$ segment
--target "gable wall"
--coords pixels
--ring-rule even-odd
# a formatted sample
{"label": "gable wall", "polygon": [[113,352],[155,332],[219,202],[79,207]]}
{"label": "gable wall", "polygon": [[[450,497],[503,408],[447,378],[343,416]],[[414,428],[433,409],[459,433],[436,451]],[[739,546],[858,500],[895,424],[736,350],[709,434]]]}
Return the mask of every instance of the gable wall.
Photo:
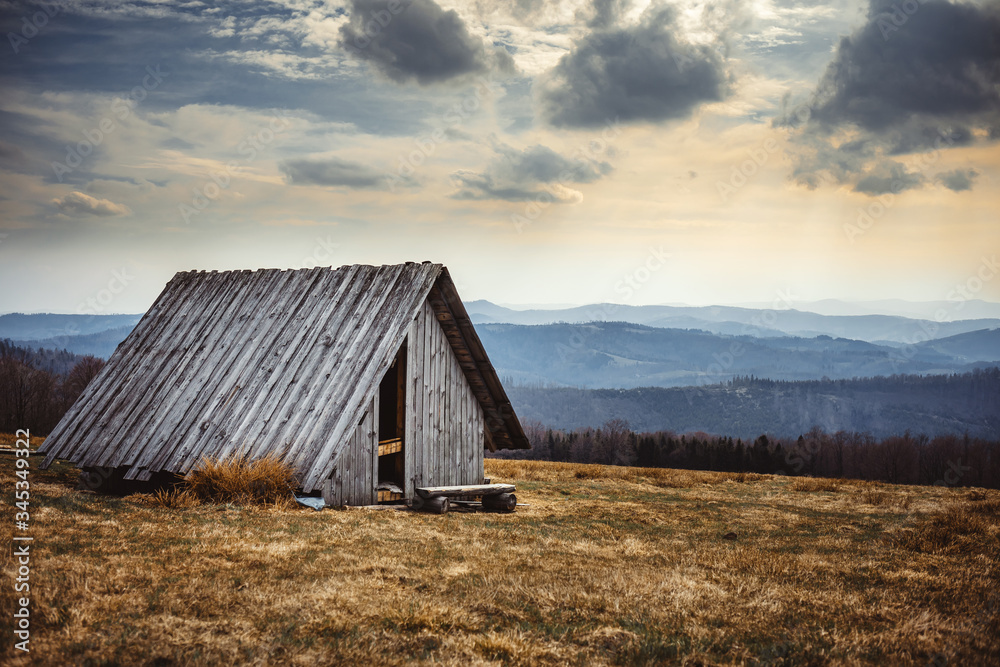
{"label": "gable wall", "polygon": [[407,478],[405,492],[407,498],[413,497],[415,487],[446,485],[477,484],[482,482],[485,420],[482,408],[475,396],[430,305],[425,300],[410,328],[407,361],[407,403],[404,448]]}

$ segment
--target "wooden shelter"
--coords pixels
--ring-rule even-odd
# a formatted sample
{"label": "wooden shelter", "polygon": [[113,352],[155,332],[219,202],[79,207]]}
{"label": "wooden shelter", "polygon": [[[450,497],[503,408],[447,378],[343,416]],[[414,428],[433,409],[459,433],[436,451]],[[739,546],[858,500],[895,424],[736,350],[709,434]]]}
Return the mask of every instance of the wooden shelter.
{"label": "wooden shelter", "polygon": [[178,273],[46,440],[44,468],[59,457],[87,470],[100,470],[126,480],[147,480],[163,473],[186,474],[204,459],[244,454],[256,459],[272,452],[297,469],[304,493],[321,492],[328,505],[360,505],[412,497],[416,487],[482,484],[484,450],[530,447],[445,266],[426,262],[377,267],[357,265],[309,269]]}

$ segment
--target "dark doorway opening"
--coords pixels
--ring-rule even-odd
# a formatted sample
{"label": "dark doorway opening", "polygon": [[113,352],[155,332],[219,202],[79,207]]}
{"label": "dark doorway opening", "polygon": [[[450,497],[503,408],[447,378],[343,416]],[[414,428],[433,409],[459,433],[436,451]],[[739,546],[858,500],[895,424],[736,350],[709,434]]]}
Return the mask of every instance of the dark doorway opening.
{"label": "dark doorway opening", "polygon": [[406,400],[406,362],[407,346],[405,340],[379,386],[378,460],[378,502],[390,502],[402,500],[405,489],[404,439]]}

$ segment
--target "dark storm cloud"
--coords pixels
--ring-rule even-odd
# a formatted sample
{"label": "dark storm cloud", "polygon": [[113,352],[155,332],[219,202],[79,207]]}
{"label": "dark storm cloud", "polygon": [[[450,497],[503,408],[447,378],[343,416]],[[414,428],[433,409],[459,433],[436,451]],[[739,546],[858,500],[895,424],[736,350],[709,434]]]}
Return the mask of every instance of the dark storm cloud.
{"label": "dark storm cloud", "polygon": [[979,175],[978,172],[972,169],[956,169],[954,170],[937,174],[936,179],[945,187],[955,192],[967,191],[972,189],[975,178]]}
{"label": "dark storm cloud", "polygon": [[[413,97],[401,105],[396,87],[374,86],[360,76],[348,76],[336,63],[344,53],[305,41],[303,12],[273,3],[224,2],[190,3],[69,4],[14,54],[10,51],[0,61],[0,88],[35,93],[65,92],[122,95],[141,83],[147,66],[160,66],[171,75],[142,101],[141,110],[173,110],[188,104],[232,105],[252,109],[299,108],[328,120],[350,123],[367,132],[398,135],[419,131],[423,118],[437,112],[436,100]],[[40,10],[36,3],[0,3],[0,33],[20,32],[23,18]],[[301,58],[314,77],[296,78],[281,70],[264,66],[266,62]],[[237,34],[219,30],[234,16]],[[11,49],[6,38],[3,48]]]}
{"label": "dark storm cloud", "polygon": [[[888,156],[928,154],[936,160],[936,151],[999,139],[993,130],[1000,125],[1000,2],[994,0],[981,6],[937,0],[871,0],[866,23],[851,36],[843,38],[810,101],[778,119],[775,124],[797,128],[792,140],[800,147],[794,176],[802,185],[815,186],[821,172],[841,183],[853,183],[855,191],[871,194],[886,192],[886,180],[901,176],[905,190],[933,181],[922,174],[918,179],[879,165]],[[846,131],[858,134],[849,144],[838,144],[837,134]]]}
{"label": "dark storm cloud", "polygon": [[432,0],[352,0],[349,22],[340,28],[341,45],[372,65],[395,82],[417,81],[421,86],[496,70],[514,72],[513,60],[506,51],[486,47],[481,40],[471,35],[463,21],[454,10],[445,11]]}
{"label": "dark storm cloud", "polygon": [[27,161],[27,157],[19,147],[1,140],[0,141],[0,161],[7,163],[21,164]]}
{"label": "dark storm cloud", "polygon": [[836,57],[821,80],[810,118],[816,124],[834,126],[851,123],[870,131],[893,130],[902,121],[915,119],[963,124],[980,122],[983,116],[997,119],[1000,112],[1000,96],[996,87],[1000,82],[1000,16],[996,2],[983,7],[935,0],[900,2],[896,0],[872,0],[867,25],[852,36],[842,40]]}
{"label": "dark storm cloud", "polygon": [[286,161],[278,165],[289,183],[297,185],[314,185],[360,189],[381,189],[387,187],[387,175],[362,164],[333,158],[322,160],[313,160],[303,159]]}
{"label": "dark storm cloud", "polygon": [[879,165],[858,180],[854,187],[855,192],[871,195],[878,195],[888,193],[897,194],[905,190],[917,188],[923,185],[925,179],[921,174],[908,172],[904,166],[894,162],[889,161]]}
{"label": "dark storm cloud", "polygon": [[590,15],[587,25],[592,28],[608,28],[616,24],[624,11],[630,4],[629,0],[593,0],[589,9]]}
{"label": "dark storm cloud", "polygon": [[[459,171],[452,175],[453,181],[459,190],[451,196],[456,199],[473,200],[496,199],[510,201],[525,201],[534,200],[544,193],[559,192],[543,185],[593,182],[610,173],[614,169],[609,163],[584,157],[569,159],[545,146],[535,145],[520,151],[505,144],[493,147],[498,156],[488,164],[484,172]],[[569,201],[572,199],[555,194],[556,201]]]}
{"label": "dark storm cloud", "polygon": [[[559,127],[597,127],[617,118],[623,122],[656,122],[686,117],[703,103],[721,100],[728,94],[730,83],[722,56],[709,47],[691,45],[678,38],[673,9],[657,8],[645,13],[639,23],[633,26],[598,28],[581,39],[575,46],[540,83],[540,98],[543,114],[552,125]],[[598,3],[592,21],[597,25],[614,20],[618,3]]]}

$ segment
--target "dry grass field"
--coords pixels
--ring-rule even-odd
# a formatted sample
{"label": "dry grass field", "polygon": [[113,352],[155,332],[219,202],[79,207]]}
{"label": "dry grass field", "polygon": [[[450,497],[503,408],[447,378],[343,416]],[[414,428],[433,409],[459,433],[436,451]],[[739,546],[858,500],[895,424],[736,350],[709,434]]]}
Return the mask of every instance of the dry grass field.
{"label": "dry grass field", "polygon": [[[112,498],[74,490],[76,471],[62,465],[31,473],[32,595],[31,654],[13,651],[10,624],[15,602],[11,584],[17,564],[5,550],[0,605],[5,637],[0,660],[6,664],[161,665],[240,664],[281,665],[371,664],[620,665],[1000,664],[1000,492],[765,476],[487,460],[487,474],[497,481],[516,482],[521,506],[515,514],[453,513],[441,516],[402,511],[259,508],[186,503],[164,508],[148,496]],[[13,529],[13,457],[1,458],[4,537]]]}

